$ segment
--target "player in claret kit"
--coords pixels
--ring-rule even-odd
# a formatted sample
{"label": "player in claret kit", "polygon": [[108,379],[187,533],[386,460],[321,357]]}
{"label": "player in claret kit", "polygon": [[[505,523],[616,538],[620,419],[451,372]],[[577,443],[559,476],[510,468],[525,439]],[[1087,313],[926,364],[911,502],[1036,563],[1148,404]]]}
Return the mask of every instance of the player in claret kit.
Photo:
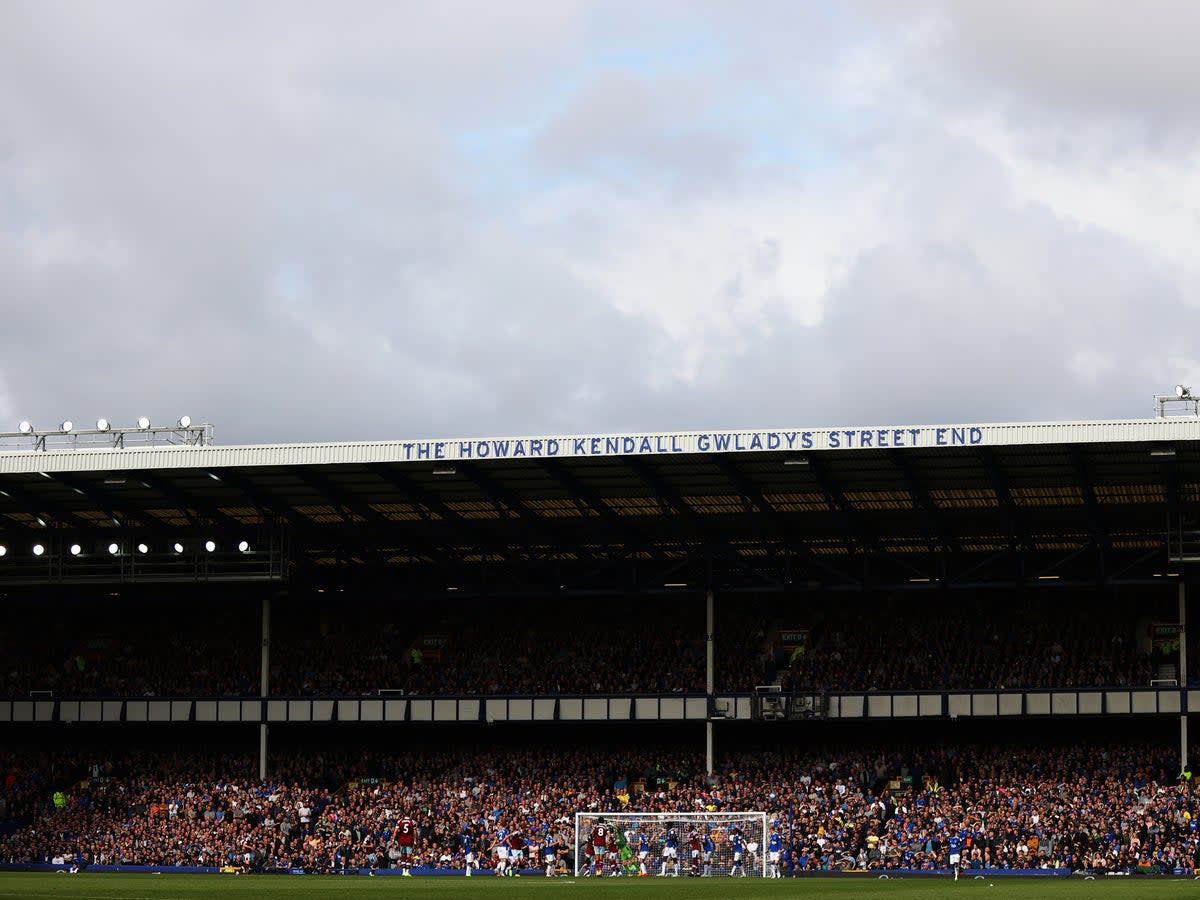
{"label": "player in claret kit", "polygon": [[698,877],[701,873],[702,842],[699,833],[693,830],[688,833],[689,877]]}
{"label": "player in claret kit", "polygon": [[620,862],[620,843],[618,839],[618,832],[614,829],[610,828],[607,840],[606,854],[609,876],[614,877],[622,875],[623,871]]}
{"label": "player in claret kit", "polygon": [[411,877],[412,857],[415,847],[417,832],[416,822],[405,813],[396,823],[393,833],[393,840],[399,852],[402,870],[402,876]]}
{"label": "player in claret kit", "polygon": [[514,829],[507,835],[508,853],[508,867],[506,875],[520,877],[520,871],[524,857],[527,841],[519,829]]}
{"label": "player in claret kit", "polygon": [[601,817],[592,827],[590,835],[590,844],[592,848],[592,854],[594,874],[602,877],[604,861],[608,853],[608,846],[612,830],[605,818]]}

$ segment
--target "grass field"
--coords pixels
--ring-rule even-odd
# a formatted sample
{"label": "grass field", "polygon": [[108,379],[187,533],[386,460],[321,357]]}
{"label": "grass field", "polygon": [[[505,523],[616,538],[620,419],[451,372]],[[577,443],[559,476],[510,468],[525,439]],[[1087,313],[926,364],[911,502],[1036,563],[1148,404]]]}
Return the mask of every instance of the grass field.
{"label": "grass field", "polygon": [[960,898],[980,895],[987,900],[1080,898],[1084,899],[1196,897],[1200,885],[1189,879],[1154,878],[1064,879],[997,879],[993,881],[896,878],[884,882],[874,879],[708,879],[581,879],[525,877],[519,880],[486,877],[366,878],[362,877],[100,874],[0,873],[0,898],[78,898],[82,900],[188,900],[211,897],[279,898],[289,900],[331,897],[502,898],[559,897],[734,898],[738,900],[761,898]]}

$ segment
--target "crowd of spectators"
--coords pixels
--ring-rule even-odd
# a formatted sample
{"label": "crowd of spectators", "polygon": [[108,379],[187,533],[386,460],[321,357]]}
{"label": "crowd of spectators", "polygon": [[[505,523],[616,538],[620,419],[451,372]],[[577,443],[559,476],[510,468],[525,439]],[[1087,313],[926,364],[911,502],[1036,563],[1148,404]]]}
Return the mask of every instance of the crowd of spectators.
{"label": "crowd of spectators", "polygon": [[[448,609],[420,607],[408,610],[374,599],[332,591],[302,600],[281,599],[274,603],[271,648],[270,691],[281,696],[352,696],[397,689],[409,694],[481,693],[694,692],[705,688],[704,608],[693,597],[686,600],[656,598],[633,606],[624,601],[598,600],[581,610],[550,600],[495,604],[473,601]],[[0,696],[27,696],[34,691],[50,691],[59,696],[256,696],[260,689],[260,610],[252,599],[228,600],[191,608],[203,613],[180,615],[180,607],[145,601],[121,601],[102,615],[87,609],[85,617],[36,607],[20,619],[15,605],[0,613],[12,617],[0,631]],[[747,689],[762,679],[769,650],[768,622],[759,611],[723,611],[716,659],[722,689]],[[67,627],[47,629],[46,620],[57,614]]]}
{"label": "crowd of spectators", "polygon": [[957,602],[881,603],[866,618],[860,608],[832,609],[818,616],[807,648],[789,659],[788,684],[794,688],[853,691],[943,689],[1081,688],[1099,686],[1147,686],[1154,675],[1154,658],[1147,643],[1139,646],[1137,622],[1141,611],[1129,604],[1054,604],[1041,597],[998,604],[965,606]]}
{"label": "crowd of spectators", "polygon": [[[501,827],[518,831],[540,846],[557,846],[569,864],[576,811],[622,810],[664,813],[762,810],[785,839],[787,871],[946,868],[951,837],[963,842],[964,864],[981,870],[1045,868],[1097,871],[1190,871],[1198,853],[1200,804],[1190,779],[1181,776],[1169,751],[1146,744],[872,746],[742,750],[725,757],[716,775],[705,775],[701,755],[681,746],[640,744],[575,750],[535,746],[477,746],[465,744],[392,753],[298,753],[275,760],[271,779],[257,780],[250,757],[179,752],[117,754],[82,762],[83,780],[55,787],[42,757],[9,756],[5,793],[26,815],[0,842],[0,861],[17,864],[62,859],[83,865],[108,863],[328,871],[396,867],[398,858],[391,827],[405,815],[419,826],[415,865],[462,869],[468,844],[485,858]],[[650,835],[657,856],[660,834]]]}
{"label": "crowd of spectators", "polygon": [[[332,590],[302,598],[282,597],[274,603],[270,677],[270,693],[280,696],[352,696],[394,690],[412,694],[547,694],[609,692],[694,692],[705,690],[704,608],[696,597],[487,603],[476,599],[442,606],[404,605]],[[717,690],[745,690],[783,678],[789,688],[837,691],[1074,687],[1147,685],[1155,674],[1155,660],[1146,641],[1147,613],[1138,604],[1020,595],[970,599],[916,592],[902,597],[810,598],[788,610],[769,599],[719,602],[715,641]],[[54,608],[8,603],[0,614],[0,696],[26,696],[38,690],[62,696],[256,696],[260,689],[260,609],[255,594],[202,601],[193,597],[172,605],[155,598],[115,599],[102,611],[75,603]],[[800,653],[778,653],[772,641],[781,628],[808,627],[811,638]]]}

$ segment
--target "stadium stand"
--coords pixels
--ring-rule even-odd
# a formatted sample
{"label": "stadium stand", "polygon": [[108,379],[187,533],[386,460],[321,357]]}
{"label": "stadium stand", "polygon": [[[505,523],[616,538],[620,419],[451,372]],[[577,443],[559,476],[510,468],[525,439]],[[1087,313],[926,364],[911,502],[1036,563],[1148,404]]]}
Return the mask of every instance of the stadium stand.
{"label": "stadium stand", "polygon": [[[561,603],[536,598],[518,604],[519,614],[484,603],[390,621],[387,604],[369,596],[333,594],[328,601],[295,603],[276,627],[270,689],[278,696],[348,696],[395,689],[413,695],[644,693],[696,692],[704,689],[704,649],[695,601],[674,600],[639,606],[627,600],[604,601],[620,626],[594,631],[568,626]],[[719,618],[716,669],[718,690],[748,691],[787,672],[783,685],[800,690],[882,690],[1048,688],[1149,685],[1155,670],[1146,633],[1153,603],[1132,604],[1093,598],[1061,598],[1055,603],[998,593],[976,602],[922,598],[920,617],[914,617],[911,598],[868,597],[854,607],[817,603],[790,618],[804,620],[812,632],[804,654],[793,659],[770,652],[781,621],[770,615],[771,600],[745,601]],[[180,632],[177,614],[156,600],[126,600],[97,617],[92,600],[65,602],[54,611],[72,626],[46,633],[44,604],[9,603],[4,612],[0,695],[22,697],[34,691],[52,691],[59,696],[255,696],[259,690],[256,610],[247,601],[196,599],[205,611]],[[345,603],[354,604],[355,616],[345,616]]]}
{"label": "stadium stand", "polygon": [[[421,867],[463,869],[467,837],[477,852],[494,844],[499,829],[517,830],[534,846],[573,847],[573,812],[584,808],[687,813],[751,808],[765,811],[788,845],[786,871],[945,869],[951,836],[962,840],[965,865],[981,871],[1031,869],[1191,871],[1200,848],[1200,804],[1190,783],[1179,779],[1170,752],[1146,743],[943,744],[871,743],[792,750],[764,746],[729,753],[715,776],[706,776],[701,755],[684,746],[561,748],[508,744],[481,750],[459,744],[391,753],[331,750],[281,754],[273,779],[257,781],[249,754],[111,752],[52,760],[8,754],[5,794],[17,826],[0,839],[0,861],[26,863],[78,858],[86,863],[163,866],[233,866],[243,870],[294,869],[316,872],[396,867],[389,838],[398,818],[412,816],[419,828],[415,863]],[[64,796],[58,804],[46,792],[57,778]]]}
{"label": "stadium stand", "polygon": [[785,872],[945,872],[956,848],[969,872],[1193,872],[1198,851],[1197,802],[1188,764],[1188,714],[1200,707],[1196,646],[1184,626],[1193,562],[1200,559],[1200,424],[1159,421],[660,436],[580,439],[535,440],[234,448],[28,449],[0,454],[0,765],[0,862],[8,866],[117,864],[264,871],[403,871],[396,833],[408,815],[418,824],[412,860],[420,871],[462,872],[468,850],[484,858],[509,828],[574,872],[576,812],[762,811],[781,834]]}

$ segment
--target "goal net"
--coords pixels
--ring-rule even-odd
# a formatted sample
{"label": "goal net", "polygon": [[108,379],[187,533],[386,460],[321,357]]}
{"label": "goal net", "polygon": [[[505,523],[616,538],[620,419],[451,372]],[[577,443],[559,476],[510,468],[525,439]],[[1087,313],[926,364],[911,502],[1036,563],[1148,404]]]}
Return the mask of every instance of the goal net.
{"label": "goal net", "polygon": [[597,875],[708,877],[724,876],[767,877],[768,814],[761,812],[677,813],[579,812],[575,815],[574,872],[576,876]]}

